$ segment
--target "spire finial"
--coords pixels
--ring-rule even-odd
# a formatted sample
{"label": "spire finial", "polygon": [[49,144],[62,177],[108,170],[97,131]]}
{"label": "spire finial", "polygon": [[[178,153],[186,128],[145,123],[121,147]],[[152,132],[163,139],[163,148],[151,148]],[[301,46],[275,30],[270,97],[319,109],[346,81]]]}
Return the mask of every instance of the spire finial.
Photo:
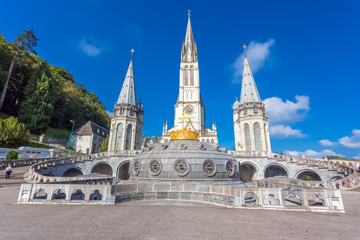
{"label": "spire finial", "polygon": [[246,59],[246,47],[247,47],[244,42],[244,45],[242,46],[244,49],[245,57]]}
{"label": "spire finial", "polygon": [[190,19],[191,14],[191,10],[190,9],[186,12],[188,12],[188,16]]}
{"label": "spire finial", "polygon": [[133,48],[130,50],[131,52],[132,57],[135,50]]}

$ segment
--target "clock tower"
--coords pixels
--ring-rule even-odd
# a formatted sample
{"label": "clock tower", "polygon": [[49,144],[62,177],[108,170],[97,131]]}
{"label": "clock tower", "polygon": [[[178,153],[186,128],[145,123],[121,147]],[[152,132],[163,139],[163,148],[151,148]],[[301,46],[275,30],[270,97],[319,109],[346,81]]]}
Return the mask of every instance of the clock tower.
{"label": "clock tower", "polygon": [[201,98],[200,91],[199,73],[198,52],[196,43],[194,39],[193,34],[190,17],[190,13],[188,13],[188,20],[185,40],[182,45],[181,54],[179,85],[179,93],[177,101],[175,105],[175,111],[174,128],[167,130],[167,122],[164,126],[163,131],[163,142],[167,141],[171,138],[169,132],[182,129],[184,127],[184,123],[180,118],[185,114],[190,117],[191,127],[195,130],[200,132],[199,136],[199,140],[206,143],[218,144],[216,125],[213,123],[212,129],[205,127],[205,107]]}

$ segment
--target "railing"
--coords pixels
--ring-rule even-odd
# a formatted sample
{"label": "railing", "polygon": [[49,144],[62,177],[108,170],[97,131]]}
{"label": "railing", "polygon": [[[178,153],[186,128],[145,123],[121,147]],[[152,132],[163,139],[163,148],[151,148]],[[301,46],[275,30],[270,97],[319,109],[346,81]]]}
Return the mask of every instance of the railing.
{"label": "railing", "polygon": [[91,155],[87,156],[77,157],[62,158],[46,160],[41,161],[36,163],[30,167],[27,174],[27,178],[29,182],[42,183],[68,183],[70,182],[74,184],[112,184],[113,179],[112,177],[96,176],[82,177],[84,178],[74,177],[67,177],[45,176],[37,172],[50,167],[55,167],[61,165],[68,164],[81,163],[87,160],[91,160]]}

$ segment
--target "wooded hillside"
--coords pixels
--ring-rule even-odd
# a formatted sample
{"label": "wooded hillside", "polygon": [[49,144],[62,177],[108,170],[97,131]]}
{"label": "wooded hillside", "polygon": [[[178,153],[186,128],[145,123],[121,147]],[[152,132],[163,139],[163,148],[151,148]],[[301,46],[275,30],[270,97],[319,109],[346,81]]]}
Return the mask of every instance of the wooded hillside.
{"label": "wooded hillside", "polygon": [[[35,49],[38,40],[35,36],[32,30],[27,30],[22,34],[12,43],[5,40],[4,36],[0,34],[0,94],[5,97],[2,105],[0,101],[0,111],[18,117],[32,133],[40,134],[45,132],[48,127],[71,129],[72,124],[69,120],[75,120],[75,127],[78,127],[90,120],[104,127],[109,128],[110,118],[105,111],[105,107],[96,94],[88,91],[82,84],[78,84],[72,76],[67,70],[57,66],[54,66],[37,56]],[[7,80],[10,75],[9,82]]]}

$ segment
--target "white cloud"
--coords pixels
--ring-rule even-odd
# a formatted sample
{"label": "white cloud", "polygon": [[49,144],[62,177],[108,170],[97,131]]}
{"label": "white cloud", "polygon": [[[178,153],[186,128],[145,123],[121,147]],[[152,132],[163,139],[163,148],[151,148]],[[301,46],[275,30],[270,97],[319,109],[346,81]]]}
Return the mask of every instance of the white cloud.
{"label": "white cloud", "polygon": [[270,136],[276,138],[302,138],[307,136],[306,134],[302,133],[302,131],[298,129],[292,129],[291,126],[287,125],[277,125],[273,126],[270,126],[269,132],[270,130]]}
{"label": "white cloud", "polygon": [[[246,50],[248,60],[253,74],[259,70],[264,65],[265,61],[269,58],[270,52],[270,47],[275,43],[275,39],[269,39],[267,42],[263,43],[252,41],[249,45]],[[234,83],[241,83],[241,78],[243,73],[244,57],[244,53],[241,53],[236,60],[232,65],[232,67],[234,71],[234,79],[231,81]]]}
{"label": "white cloud", "polygon": [[78,44],[78,46],[86,55],[91,56],[97,56],[101,54],[103,52],[109,49],[110,44],[108,40],[100,40],[94,37],[90,36],[83,38]]}
{"label": "white cloud", "polygon": [[358,155],[353,157],[352,159],[359,159],[360,161],[360,154]]}
{"label": "white cloud", "polygon": [[322,158],[326,156],[339,156],[344,157],[344,155],[338,154],[331,150],[327,149],[323,150],[319,152],[317,152],[313,150],[309,149],[309,150],[304,151],[306,152],[292,151],[286,150],[285,153],[287,155],[298,157],[302,157],[304,154],[306,157],[315,158]]}
{"label": "white cloud", "polygon": [[307,96],[300,96],[296,95],[295,97],[296,101],[295,102],[288,100],[283,101],[281,98],[275,97],[268,98],[263,101],[265,105],[266,113],[269,118],[270,124],[285,123],[293,123],[301,121],[306,117],[306,115],[310,108],[310,98]]}
{"label": "white cloud", "polygon": [[340,139],[339,142],[342,145],[348,148],[360,148],[360,129],[353,129],[352,134],[350,137],[346,136]]}
{"label": "white cloud", "polygon": [[106,111],[106,113],[110,116],[108,117],[113,117],[114,113],[109,111]]}
{"label": "white cloud", "polygon": [[324,139],[322,140],[320,140],[319,143],[323,146],[333,146],[337,144],[336,142],[331,142],[330,140]]}
{"label": "white cloud", "polygon": [[290,124],[302,121],[304,120],[310,108],[310,98],[307,96],[300,96],[296,95],[295,97],[296,101],[292,101],[288,100],[283,101],[281,98],[275,97],[268,98],[263,101],[265,105],[266,113],[269,118],[269,128],[271,137],[278,138],[302,138],[308,136],[299,129],[293,129]]}

